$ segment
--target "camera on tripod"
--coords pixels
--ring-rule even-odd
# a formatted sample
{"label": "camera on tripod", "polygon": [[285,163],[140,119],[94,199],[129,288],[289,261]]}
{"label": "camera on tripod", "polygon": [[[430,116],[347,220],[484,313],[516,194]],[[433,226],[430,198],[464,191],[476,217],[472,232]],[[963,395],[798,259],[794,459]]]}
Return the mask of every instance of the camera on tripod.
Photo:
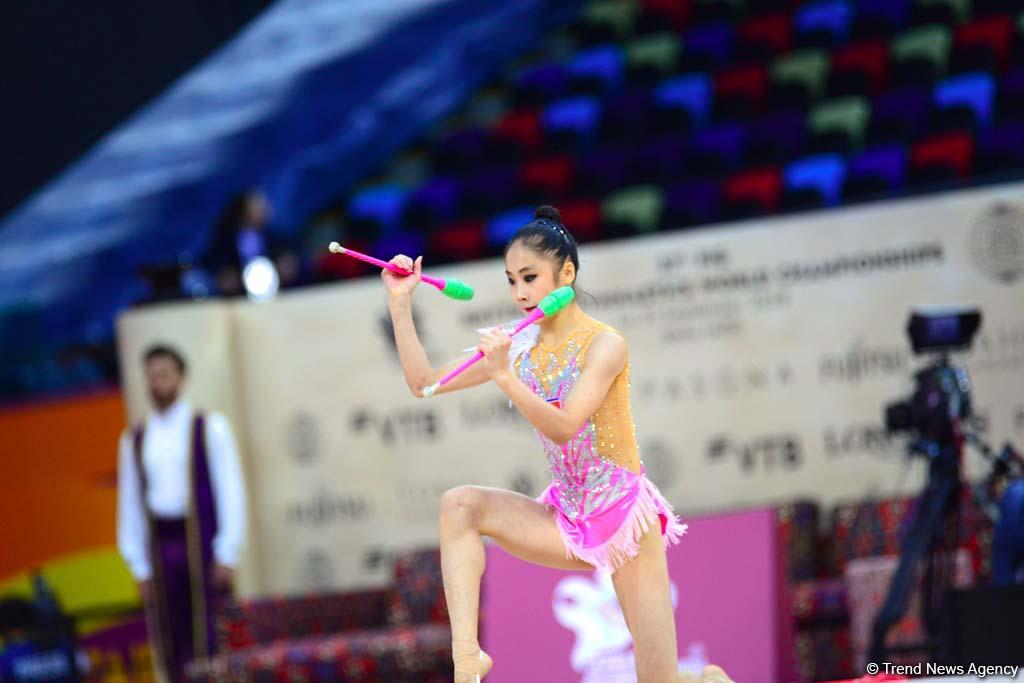
{"label": "camera on tripod", "polygon": [[[970,490],[961,475],[961,462],[965,446],[972,446],[993,464],[989,481],[1005,473],[1019,479],[1023,473],[1020,456],[1008,443],[998,455],[971,427],[972,408],[971,387],[966,369],[952,364],[949,356],[955,351],[969,350],[981,323],[981,311],[966,308],[918,309],[911,314],[907,330],[915,354],[936,354],[938,358],[914,374],[914,390],[909,398],[884,406],[886,430],[910,434],[909,453],[927,456],[930,465],[927,483],[917,500],[917,512],[902,542],[900,559],[886,597],[873,626],[869,660],[885,661],[887,632],[900,619],[907,607],[919,565],[924,565],[922,615],[928,637],[917,649],[928,652],[940,661],[953,661],[951,641],[940,636],[940,600],[950,585],[949,550],[959,546],[961,491]],[[998,501],[988,494],[988,485],[973,487],[972,503],[996,522],[992,559],[994,583],[1009,583],[1018,571],[1024,571],[1024,546],[1018,546],[1019,529],[1024,529],[1024,483],[1018,482]]]}
{"label": "camera on tripod", "polygon": [[915,354],[939,354],[939,358],[933,363],[915,373],[913,394],[908,398],[885,406],[885,426],[889,432],[912,432],[925,442],[922,446],[947,443],[954,438],[957,423],[971,417],[971,402],[970,383],[966,370],[950,363],[949,356],[954,351],[969,350],[981,322],[981,313],[977,309],[917,309],[911,315],[907,330]]}

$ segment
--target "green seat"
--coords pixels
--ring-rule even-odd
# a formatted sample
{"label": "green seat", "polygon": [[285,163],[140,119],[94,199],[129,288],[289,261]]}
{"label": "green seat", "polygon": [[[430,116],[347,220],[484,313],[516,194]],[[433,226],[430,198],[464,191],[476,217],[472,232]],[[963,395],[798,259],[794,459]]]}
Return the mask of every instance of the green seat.
{"label": "green seat", "polygon": [[627,44],[626,49],[626,58],[627,66],[631,68],[652,68],[665,74],[674,72],[678,66],[681,49],[680,41],[677,35],[669,32],[654,34],[637,39]]}
{"label": "green seat", "polygon": [[627,0],[598,0],[585,5],[582,14],[582,18],[589,23],[610,26],[621,39],[632,35],[635,23],[640,11],[640,4]]}
{"label": "green seat", "polygon": [[607,197],[602,204],[602,216],[605,223],[616,223],[630,226],[637,233],[651,232],[657,230],[665,207],[665,196],[661,189],[653,185],[636,185],[616,192]]}
{"label": "green seat", "polygon": [[776,60],[771,67],[771,77],[773,82],[780,84],[799,83],[805,86],[815,97],[820,96],[825,87],[830,66],[830,54],[824,50],[818,49],[807,49],[791,53]]}
{"label": "green seat", "polygon": [[958,23],[963,23],[970,19],[973,6],[973,0],[916,0],[915,4],[921,7],[926,7],[938,5],[943,5],[949,7],[953,12],[957,18]]}
{"label": "green seat", "polygon": [[897,62],[918,58],[928,60],[935,64],[939,74],[945,73],[948,65],[952,40],[951,32],[947,27],[939,25],[928,25],[906,31],[894,38],[890,46],[890,51],[892,59]]}
{"label": "green seat", "polygon": [[808,115],[808,128],[812,134],[817,135],[839,132],[847,134],[856,147],[860,147],[863,143],[866,130],[870,119],[871,109],[867,99],[860,97],[850,96],[827,101],[813,108]]}

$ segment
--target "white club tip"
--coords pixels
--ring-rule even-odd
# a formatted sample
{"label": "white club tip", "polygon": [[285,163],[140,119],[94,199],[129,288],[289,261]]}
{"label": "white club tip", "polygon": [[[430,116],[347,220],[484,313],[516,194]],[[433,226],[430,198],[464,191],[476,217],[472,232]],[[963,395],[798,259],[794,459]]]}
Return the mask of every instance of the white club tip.
{"label": "white club tip", "polygon": [[329,251],[333,253],[344,253],[344,249],[337,241],[332,241],[329,245]]}
{"label": "white club tip", "polygon": [[422,393],[423,397],[428,398],[432,397],[436,392],[439,387],[439,384],[434,384],[423,388]]}

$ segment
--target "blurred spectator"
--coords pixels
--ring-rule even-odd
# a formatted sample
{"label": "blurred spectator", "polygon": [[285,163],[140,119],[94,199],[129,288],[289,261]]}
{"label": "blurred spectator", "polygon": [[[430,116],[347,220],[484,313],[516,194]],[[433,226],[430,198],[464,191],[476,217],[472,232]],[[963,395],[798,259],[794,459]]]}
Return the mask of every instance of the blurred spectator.
{"label": "blurred spectator", "polygon": [[255,189],[250,189],[234,197],[224,209],[216,225],[214,239],[205,259],[205,266],[214,278],[218,291],[225,296],[235,296],[248,293],[259,298],[265,287],[289,287],[302,283],[302,267],[298,256],[285,244],[275,239],[267,228],[271,219],[271,209],[263,193]]}

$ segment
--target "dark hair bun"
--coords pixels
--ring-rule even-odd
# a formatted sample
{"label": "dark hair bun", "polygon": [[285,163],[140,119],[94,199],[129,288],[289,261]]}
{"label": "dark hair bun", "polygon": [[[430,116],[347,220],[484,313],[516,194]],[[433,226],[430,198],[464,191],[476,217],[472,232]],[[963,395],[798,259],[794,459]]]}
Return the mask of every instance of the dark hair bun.
{"label": "dark hair bun", "polygon": [[544,205],[536,208],[534,215],[535,219],[545,219],[561,225],[562,221],[560,213],[557,209],[549,205]]}

